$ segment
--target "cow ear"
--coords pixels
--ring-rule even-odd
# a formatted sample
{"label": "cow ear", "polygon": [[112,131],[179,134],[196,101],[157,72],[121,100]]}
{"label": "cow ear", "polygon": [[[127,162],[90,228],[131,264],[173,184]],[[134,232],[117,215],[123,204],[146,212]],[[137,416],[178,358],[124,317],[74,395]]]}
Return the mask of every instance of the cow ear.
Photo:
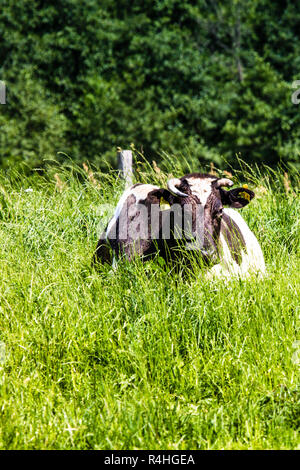
{"label": "cow ear", "polygon": [[249,190],[248,188],[240,187],[241,188],[236,188],[231,190],[225,191],[227,190],[220,189],[222,204],[234,208],[239,209],[247,205],[253,199],[255,195],[253,191]]}
{"label": "cow ear", "polygon": [[160,203],[164,204],[166,203],[170,205],[172,205],[174,202],[175,197],[171,192],[166,189],[159,189],[151,192],[151,197],[154,197],[155,199],[155,203],[159,202]]}

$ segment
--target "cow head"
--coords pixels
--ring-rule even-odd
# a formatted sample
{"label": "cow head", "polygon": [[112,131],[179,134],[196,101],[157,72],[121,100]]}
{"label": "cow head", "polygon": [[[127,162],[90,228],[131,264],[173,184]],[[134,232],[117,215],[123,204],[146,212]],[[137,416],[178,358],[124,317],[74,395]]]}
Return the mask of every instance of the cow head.
{"label": "cow head", "polygon": [[192,212],[192,230],[194,234],[201,224],[202,230],[197,233],[202,233],[203,237],[200,250],[205,261],[214,261],[218,254],[218,243],[224,206],[239,209],[248,204],[254,196],[254,193],[245,187],[241,187],[228,190],[234,183],[230,180],[226,178],[217,178],[213,175],[207,174],[194,173],[182,177],[169,180],[167,185],[169,190],[177,199],[183,207],[188,204],[188,206]]}

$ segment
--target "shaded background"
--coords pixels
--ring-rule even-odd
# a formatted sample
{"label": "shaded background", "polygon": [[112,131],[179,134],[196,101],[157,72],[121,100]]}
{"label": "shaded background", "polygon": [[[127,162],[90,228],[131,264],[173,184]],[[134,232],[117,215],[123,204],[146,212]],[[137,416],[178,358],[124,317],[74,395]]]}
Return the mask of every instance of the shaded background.
{"label": "shaded background", "polygon": [[160,152],[164,151],[178,155],[182,153],[199,162],[199,166],[212,162],[220,167],[225,166],[224,158],[234,167],[238,153],[248,164],[263,163],[273,166],[280,162],[299,167],[300,133],[300,105],[292,104],[292,82],[300,78],[300,2],[265,0],[188,0],[63,0],[56,2],[2,0],[0,15],[0,79],[6,82],[7,104],[0,106],[0,166],[6,168],[25,161],[30,167],[42,166],[44,159],[54,158],[62,161],[67,158],[62,152],[78,162],[88,161],[104,169],[106,162],[116,165],[116,146],[128,148],[131,143],[144,152],[147,158],[160,162]]}

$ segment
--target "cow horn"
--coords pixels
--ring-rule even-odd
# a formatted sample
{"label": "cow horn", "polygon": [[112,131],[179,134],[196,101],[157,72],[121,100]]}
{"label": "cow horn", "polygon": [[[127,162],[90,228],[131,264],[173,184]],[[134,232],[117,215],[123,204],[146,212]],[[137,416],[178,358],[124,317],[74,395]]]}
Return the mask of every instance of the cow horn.
{"label": "cow horn", "polygon": [[229,187],[233,186],[234,183],[229,179],[227,178],[222,178],[218,180],[217,181],[215,186],[218,190],[218,188],[225,187]]}
{"label": "cow horn", "polygon": [[181,182],[182,181],[178,178],[173,178],[169,180],[168,179],[167,186],[170,192],[174,195],[184,197],[188,197],[188,195],[180,191],[176,188],[176,185],[179,185]]}

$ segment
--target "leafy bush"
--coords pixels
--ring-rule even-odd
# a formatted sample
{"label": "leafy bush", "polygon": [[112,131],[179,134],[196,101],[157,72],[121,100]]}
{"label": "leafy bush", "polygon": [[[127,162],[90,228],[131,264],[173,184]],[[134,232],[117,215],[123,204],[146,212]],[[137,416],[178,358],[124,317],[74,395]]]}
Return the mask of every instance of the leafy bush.
{"label": "leafy bush", "polygon": [[152,160],[161,161],[160,149],[170,153],[190,152],[200,167],[208,161],[221,166],[224,160],[235,166],[237,153],[250,163],[275,165],[280,162],[299,166],[299,107],[291,103],[292,82],[300,77],[299,48],[300,6],[298,2],[275,3],[270,0],[227,0],[222,2],[165,0],[160,2],[119,0],[91,1],[64,0],[52,6],[39,1],[21,0],[18,4],[3,0],[0,15],[0,78],[7,83],[7,105],[1,107],[0,164],[6,166],[25,158],[33,168],[49,156],[56,158],[59,150],[79,162],[88,160],[104,170],[107,162],[115,164],[116,146],[128,147],[132,142]]}

